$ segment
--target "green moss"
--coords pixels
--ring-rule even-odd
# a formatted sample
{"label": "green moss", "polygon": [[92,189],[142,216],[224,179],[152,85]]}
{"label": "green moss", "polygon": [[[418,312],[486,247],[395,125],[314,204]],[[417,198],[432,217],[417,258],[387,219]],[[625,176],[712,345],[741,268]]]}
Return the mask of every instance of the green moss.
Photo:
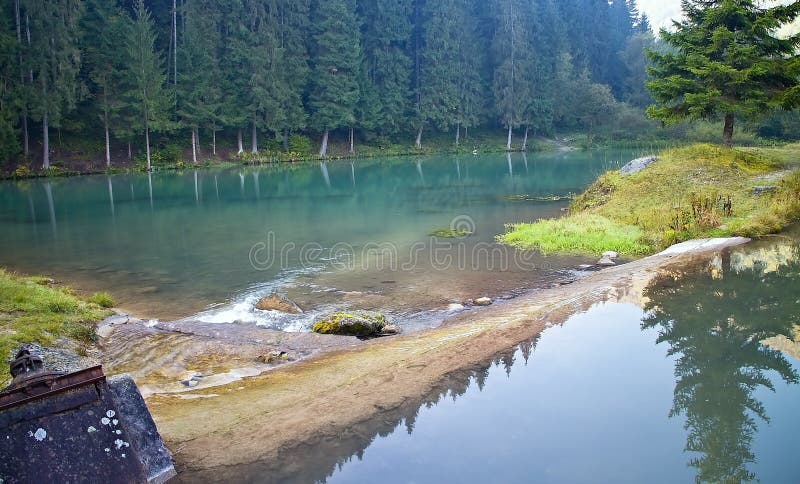
{"label": "green moss", "polygon": [[385,317],[378,313],[363,311],[335,313],[316,323],[312,326],[312,331],[322,334],[328,334],[345,335],[361,337],[373,336],[379,334],[383,329],[386,324]]}
{"label": "green moss", "polygon": [[466,237],[472,235],[472,232],[466,230],[460,229],[436,229],[429,234],[430,236],[442,238],[461,238]]}
{"label": "green moss", "polygon": [[[755,236],[775,233],[800,218],[800,169],[788,174],[779,171],[784,167],[782,161],[790,158],[785,147],[775,157],[769,149],[744,151],[727,149],[711,145],[695,145],[663,152],[656,163],[635,174],[622,175],[615,171],[604,174],[570,204],[570,215],[562,219],[510,226],[507,233],[499,236],[499,241],[523,248],[537,248],[545,252],[578,252],[595,254],[607,249],[629,254],[649,253],[678,242],[698,237]],[[753,186],[777,185],[777,190],[757,196],[753,195]],[[795,161],[800,151],[800,145],[794,145]]]}
{"label": "green moss", "polygon": [[[111,313],[96,304],[82,300],[74,295],[67,289],[51,287],[40,284],[46,278],[28,278],[16,276],[0,269],[0,360],[5,361],[18,346],[25,343],[38,343],[42,345],[51,345],[61,338],[66,338],[85,345],[93,342],[96,338],[94,329],[96,323]],[[9,379],[8,366],[3,362],[0,366],[0,385],[4,385]]]}

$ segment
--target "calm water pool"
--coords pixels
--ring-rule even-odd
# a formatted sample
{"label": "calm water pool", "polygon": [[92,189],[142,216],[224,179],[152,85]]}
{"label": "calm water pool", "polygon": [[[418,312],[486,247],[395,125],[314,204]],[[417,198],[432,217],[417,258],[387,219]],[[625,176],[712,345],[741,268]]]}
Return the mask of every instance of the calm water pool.
{"label": "calm water pool", "polygon": [[[337,305],[384,309],[405,316],[443,310],[451,302],[484,295],[507,296],[545,280],[564,275],[559,272],[586,260],[521,254],[493,243],[505,223],[558,215],[567,200],[549,200],[580,191],[605,169],[617,167],[635,155],[628,152],[563,153],[388,159],[260,166],[230,169],[0,182],[0,264],[23,272],[51,274],[89,291],[109,290],[121,306],[147,317],[178,318],[201,312],[206,320],[256,322],[281,329],[304,329],[316,313]],[[252,310],[256,299],[277,287],[290,293],[310,314],[304,318],[282,318]],[[464,239],[435,239],[428,236],[434,229],[454,227],[473,233]]]}
{"label": "calm water pool", "polygon": [[436,391],[391,412],[380,413],[332,441],[315,442],[289,451],[280,461],[226,469],[221,478],[244,482],[420,483],[443,482],[663,483],[692,482],[735,482],[800,483],[796,454],[800,439],[800,390],[797,345],[794,357],[774,349],[776,335],[790,335],[800,320],[800,244],[795,236],[721,253],[709,263],[662,275],[646,288],[640,304],[604,303],[545,331],[538,339],[447,377]]}

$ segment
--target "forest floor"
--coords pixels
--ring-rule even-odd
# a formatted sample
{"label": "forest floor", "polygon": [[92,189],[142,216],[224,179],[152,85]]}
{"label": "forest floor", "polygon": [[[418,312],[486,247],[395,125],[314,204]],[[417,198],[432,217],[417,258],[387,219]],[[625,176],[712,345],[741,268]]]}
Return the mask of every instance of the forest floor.
{"label": "forest floor", "polygon": [[603,254],[607,250],[629,255],[645,255],[682,241],[697,238],[739,236],[752,237],[775,233],[800,219],[800,154],[800,143],[779,148],[727,149],[711,145],[700,144],[664,151],[655,163],[636,173],[624,175],[616,171],[607,172],[571,203],[569,215],[561,218],[514,224],[497,240],[515,247],[529,249],[534,248],[546,252]]}

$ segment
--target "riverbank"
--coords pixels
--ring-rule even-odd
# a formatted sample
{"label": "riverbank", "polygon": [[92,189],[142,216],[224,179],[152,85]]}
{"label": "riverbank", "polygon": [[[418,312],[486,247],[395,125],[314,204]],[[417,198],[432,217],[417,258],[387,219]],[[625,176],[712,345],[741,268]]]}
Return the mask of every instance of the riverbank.
{"label": "riverbank", "polygon": [[737,236],[754,237],[776,233],[800,218],[800,170],[795,168],[800,160],[800,145],[796,144],[777,149],[761,149],[733,150],[710,145],[695,145],[662,152],[654,163],[635,173],[625,174],[615,171],[608,171],[570,204],[569,216],[510,225],[507,232],[498,237],[499,241],[521,249],[537,249],[547,253],[586,253],[599,255],[608,250],[630,255],[641,255],[655,252],[676,243],[696,238]]}
{"label": "riverbank", "polygon": [[216,479],[235,478],[227,473],[234,465],[257,462],[277,464],[286,461],[280,456],[301,451],[309,442],[337,438],[384,411],[393,414],[411,408],[437,387],[446,376],[484,360],[521,342],[532,340],[548,326],[561,323],[569,316],[605,300],[640,302],[642,290],[656,274],[674,264],[702,263],[724,247],[743,243],[746,239],[723,239],[679,245],[669,254],[658,255],[601,271],[570,285],[536,291],[476,312],[463,313],[448,320],[439,328],[402,336],[369,341],[352,348],[335,350],[267,373],[230,384],[180,395],[154,395],[148,399],[148,405],[185,478],[191,480],[212,476]]}
{"label": "riverbank", "polygon": [[[97,293],[87,298],[81,298],[68,288],[47,277],[22,277],[0,269],[0,354],[5,362],[20,345],[33,343],[47,348],[47,354],[43,355],[47,363],[53,370],[64,369],[74,370],[76,366],[85,366],[82,360],[91,352],[97,340],[95,324],[111,314],[107,308],[114,304],[106,293]],[[9,366],[3,363],[0,367],[0,389],[10,381]]]}

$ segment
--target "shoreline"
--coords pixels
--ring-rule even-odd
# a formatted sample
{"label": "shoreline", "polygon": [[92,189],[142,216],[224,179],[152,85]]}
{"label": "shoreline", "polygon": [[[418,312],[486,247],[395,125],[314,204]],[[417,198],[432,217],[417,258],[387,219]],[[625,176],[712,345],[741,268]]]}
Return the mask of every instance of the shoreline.
{"label": "shoreline", "polygon": [[[749,239],[734,238],[695,241],[673,248],[671,253],[656,255],[596,272],[571,285],[535,291],[477,312],[462,313],[446,321],[441,327],[406,335],[369,341],[346,348],[337,348],[284,367],[230,384],[193,392],[193,398],[176,405],[176,396],[152,395],[147,402],[163,437],[174,454],[177,468],[188,476],[199,477],[207,472],[219,477],[235,471],[231,466],[277,461],[281,454],[322,439],[334,439],[346,429],[368,421],[378,413],[401,410],[422,396],[430,394],[448,375],[476,364],[522,342],[531,340],[551,325],[563,323],[568,317],[602,301],[638,301],[647,282],[660,271],[672,265],[704,261],[720,249],[745,243]],[[237,453],[226,452],[226,448],[237,448]]]}

